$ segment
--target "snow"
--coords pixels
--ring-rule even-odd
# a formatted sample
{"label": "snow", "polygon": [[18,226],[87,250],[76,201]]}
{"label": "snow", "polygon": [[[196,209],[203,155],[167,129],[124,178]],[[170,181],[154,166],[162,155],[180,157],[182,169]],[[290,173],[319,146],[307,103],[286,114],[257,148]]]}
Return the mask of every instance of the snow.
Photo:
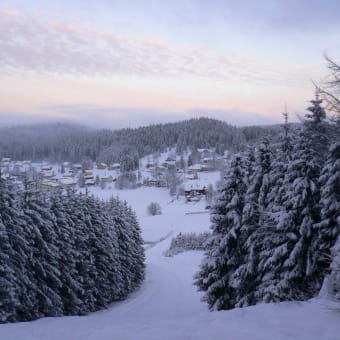
{"label": "snow", "polygon": [[[61,340],[75,339],[87,340],[94,339],[141,340],[200,339],[204,340],[215,339],[259,339],[263,340],[300,339],[316,340],[323,339],[335,340],[340,338],[340,313],[335,311],[336,303],[321,298],[302,303],[296,302],[273,304],[262,304],[251,307],[218,312],[209,312],[205,303],[200,301],[201,295],[192,284],[194,274],[197,270],[203,253],[191,251],[172,257],[164,257],[163,253],[170,246],[171,236],[160,242],[155,242],[171,232],[175,235],[180,232],[205,231],[209,226],[209,214],[194,214],[204,211],[205,201],[185,204],[183,200],[173,200],[166,189],[144,187],[134,190],[117,191],[93,187],[88,190],[105,199],[119,194],[120,198],[127,200],[137,212],[144,239],[149,242],[156,241],[146,250],[147,260],[146,279],[140,289],[131,295],[127,300],[113,304],[107,309],[85,316],[45,318],[31,322],[0,325],[0,339],[13,340]],[[158,202],[162,208],[162,215],[149,216],[146,209],[150,202]]]}

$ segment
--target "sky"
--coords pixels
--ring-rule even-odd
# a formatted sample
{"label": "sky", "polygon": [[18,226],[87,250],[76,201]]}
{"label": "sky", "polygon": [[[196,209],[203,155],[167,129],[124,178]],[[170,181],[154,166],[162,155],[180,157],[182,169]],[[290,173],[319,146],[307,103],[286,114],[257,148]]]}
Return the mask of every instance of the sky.
{"label": "sky", "polygon": [[340,55],[340,0],[171,0],[95,0],[0,0],[0,126],[31,123],[64,121],[109,128],[134,127],[154,123],[175,121],[203,116],[221,119],[235,125],[271,124],[282,122],[281,114],[286,104],[292,121],[304,111],[315,92],[313,82],[322,83],[327,75],[325,54],[337,61]]}

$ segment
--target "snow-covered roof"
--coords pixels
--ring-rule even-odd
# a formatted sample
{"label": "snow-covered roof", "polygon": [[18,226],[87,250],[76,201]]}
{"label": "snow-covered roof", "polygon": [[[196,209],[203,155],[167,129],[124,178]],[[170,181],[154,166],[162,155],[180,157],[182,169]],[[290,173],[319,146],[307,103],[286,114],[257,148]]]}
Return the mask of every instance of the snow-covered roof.
{"label": "snow-covered roof", "polygon": [[204,190],[202,189],[206,188],[206,184],[199,182],[187,182],[189,183],[184,183],[184,189],[185,191],[196,190]]}
{"label": "snow-covered roof", "polygon": [[67,185],[73,185],[77,184],[77,180],[76,180],[72,178],[63,178],[59,180],[59,183]]}
{"label": "snow-covered roof", "polygon": [[43,177],[47,178],[50,177],[54,177],[54,172],[52,171],[47,171],[43,173]]}
{"label": "snow-covered roof", "polygon": [[197,170],[195,169],[200,170],[202,167],[202,165],[198,164],[195,164],[188,167],[189,170]]}
{"label": "snow-covered roof", "polygon": [[59,184],[57,182],[49,181],[44,181],[43,180],[42,185],[44,185],[52,187],[59,187]]}

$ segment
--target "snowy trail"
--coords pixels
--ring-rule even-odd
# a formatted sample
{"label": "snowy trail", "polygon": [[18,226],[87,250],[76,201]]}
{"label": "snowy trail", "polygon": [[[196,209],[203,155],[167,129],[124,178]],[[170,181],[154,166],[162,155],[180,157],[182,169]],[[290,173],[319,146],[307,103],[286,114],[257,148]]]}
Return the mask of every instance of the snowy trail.
{"label": "snowy trail", "polygon": [[340,315],[329,309],[329,305],[325,302],[316,300],[312,302],[302,303],[265,304],[253,307],[222,312],[208,312],[205,304],[200,301],[200,296],[192,285],[192,276],[200,262],[201,254],[197,252],[184,253],[171,258],[159,257],[165,245],[159,244],[147,252],[147,273],[145,282],[140,289],[129,297],[126,301],[115,303],[108,309],[80,317],[46,318],[32,322],[15,324],[0,325],[0,340],[24,340],[28,339],[45,340],[92,340],[98,339],[109,340],[173,340],[181,339],[185,340],[236,339],[274,340],[293,339],[319,340],[321,339],[338,340],[340,332]]}
{"label": "snowy trail", "polygon": [[[127,300],[112,304],[108,309],[80,317],[45,318],[31,322],[0,325],[0,340],[205,340],[282,340],[286,339],[311,340],[340,340],[340,314],[331,310],[333,303],[322,300],[315,300],[303,303],[262,304],[257,306],[220,312],[209,312],[205,303],[200,301],[201,295],[192,284],[194,274],[197,270],[202,257],[202,252],[187,252],[171,257],[164,257],[163,252],[168,249],[172,237],[168,237],[160,242],[156,242],[152,247],[146,250],[146,278],[139,290],[130,295]],[[159,240],[173,231],[175,236],[178,232],[204,231],[209,228],[209,214],[196,214],[186,215],[186,212],[204,210],[204,205],[186,205],[180,202],[176,202],[167,205],[169,198],[165,191],[149,188],[121,192],[121,197],[127,200],[137,211],[144,238],[148,240]],[[145,208],[149,202],[145,202],[145,196],[161,203],[163,210],[163,215],[152,217],[146,215]]]}

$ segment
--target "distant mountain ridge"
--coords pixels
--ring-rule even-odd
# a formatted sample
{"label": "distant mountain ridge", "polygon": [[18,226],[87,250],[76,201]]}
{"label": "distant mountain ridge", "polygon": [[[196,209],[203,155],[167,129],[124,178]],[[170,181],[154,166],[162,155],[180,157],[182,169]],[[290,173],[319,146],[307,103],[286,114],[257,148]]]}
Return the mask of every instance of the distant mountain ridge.
{"label": "distant mountain ridge", "polygon": [[29,159],[33,161],[47,160],[56,162],[65,161],[80,162],[84,160],[90,160],[100,162],[119,162],[127,158],[132,162],[148,154],[162,151],[168,147],[176,146],[178,154],[188,148],[216,148],[217,152],[221,153],[225,150],[239,151],[245,149],[247,145],[259,142],[263,136],[268,135],[275,139],[280,133],[280,125],[264,126],[234,127],[222,121],[208,118],[195,118],[175,123],[157,124],[136,128],[129,128],[117,130],[103,129],[99,130],[79,125],[63,123],[51,124],[41,124],[29,126],[19,126],[0,129],[0,157],[8,157],[18,160]]}

